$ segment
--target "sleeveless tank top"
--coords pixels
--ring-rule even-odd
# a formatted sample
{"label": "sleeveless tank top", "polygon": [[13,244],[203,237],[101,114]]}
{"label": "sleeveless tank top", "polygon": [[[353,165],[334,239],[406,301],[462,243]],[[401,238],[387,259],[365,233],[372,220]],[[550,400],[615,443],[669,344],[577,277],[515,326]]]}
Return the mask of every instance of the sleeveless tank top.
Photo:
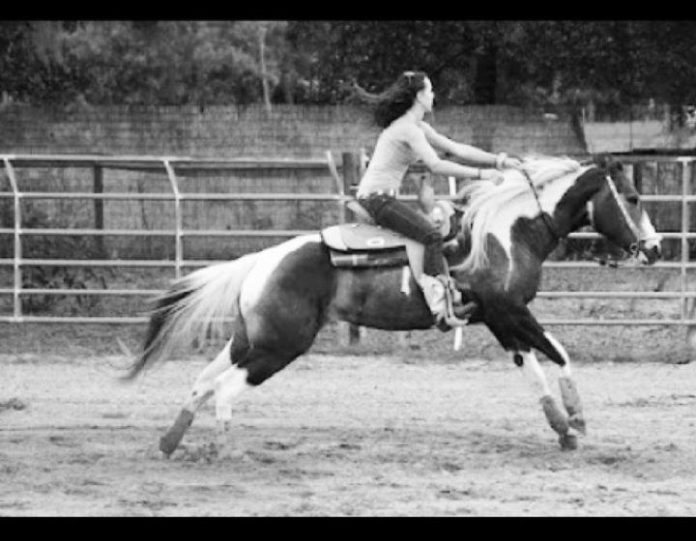
{"label": "sleeveless tank top", "polygon": [[[373,154],[366,171],[358,186],[357,197],[362,197],[376,191],[398,190],[405,175],[410,165],[425,157],[419,155],[414,151],[414,147],[410,142],[417,138],[422,138],[419,147],[426,148],[436,156],[435,150],[428,144],[424,133],[410,117],[400,117],[383,130],[379,136]],[[427,145],[421,145],[424,140]]]}

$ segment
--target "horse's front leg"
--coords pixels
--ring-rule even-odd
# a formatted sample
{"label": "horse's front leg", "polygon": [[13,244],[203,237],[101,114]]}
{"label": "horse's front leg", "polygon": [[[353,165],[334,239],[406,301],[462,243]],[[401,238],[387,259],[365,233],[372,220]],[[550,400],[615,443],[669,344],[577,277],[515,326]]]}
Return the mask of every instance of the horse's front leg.
{"label": "horse's front leg", "polygon": [[577,437],[569,431],[571,427],[568,416],[558,405],[551,392],[545,375],[535,355],[532,351],[516,351],[513,355],[513,361],[522,371],[537,395],[539,396],[543,411],[550,426],[559,436],[559,443],[563,449],[573,449],[577,448]]}
{"label": "horse's front leg", "polygon": [[583,434],[586,434],[586,427],[581,400],[571,370],[570,358],[564,347],[548,331],[544,331],[544,335],[547,341],[553,346],[559,357],[563,359],[563,364],[559,364],[561,372],[558,379],[562,400],[569,417],[569,425]]}

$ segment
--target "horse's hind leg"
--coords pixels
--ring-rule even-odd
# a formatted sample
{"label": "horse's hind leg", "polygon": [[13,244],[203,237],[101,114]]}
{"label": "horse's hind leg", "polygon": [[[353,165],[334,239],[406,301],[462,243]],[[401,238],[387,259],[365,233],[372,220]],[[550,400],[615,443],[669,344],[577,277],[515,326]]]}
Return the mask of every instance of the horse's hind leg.
{"label": "horse's hind leg", "polygon": [[217,424],[217,437],[218,451],[221,456],[232,456],[230,440],[230,434],[232,426],[232,408],[234,399],[243,391],[257,386],[290,363],[300,353],[293,353],[281,352],[273,349],[250,348],[245,358],[241,360],[216,378],[215,383],[215,404]]}
{"label": "horse's hind leg", "polygon": [[216,357],[198,376],[189,395],[176,420],[165,435],[160,438],[159,449],[168,457],[179,444],[185,433],[192,423],[195,413],[214,393],[216,378],[231,367],[231,350],[232,340],[230,340]]}

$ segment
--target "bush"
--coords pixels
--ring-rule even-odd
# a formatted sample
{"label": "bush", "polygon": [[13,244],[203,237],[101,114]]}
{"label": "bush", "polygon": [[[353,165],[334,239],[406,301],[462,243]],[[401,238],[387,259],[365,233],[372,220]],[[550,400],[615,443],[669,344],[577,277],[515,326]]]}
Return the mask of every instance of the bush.
{"label": "bush", "polygon": [[[70,289],[107,288],[106,275],[113,274],[112,269],[98,269],[90,267],[78,267],[54,265],[32,265],[22,267],[22,289]],[[29,259],[95,259],[101,256],[101,249],[96,238],[77,236],[31,235],[22,238],[22,257]],[[92,295],[77,295],[33,294],[22,296],[22,313],[27,315],[34,314],[91,314],[98,310],[101,299]],[[46,213],[29,204],[24,210],[22,227],[29,229],[48,229],[58,226],[50,220]],[[9,228],[13,227],[13,213],[2,212],[2,227]],[[13,243],[3,243],[2,257],[10,258],[14,256]]]}

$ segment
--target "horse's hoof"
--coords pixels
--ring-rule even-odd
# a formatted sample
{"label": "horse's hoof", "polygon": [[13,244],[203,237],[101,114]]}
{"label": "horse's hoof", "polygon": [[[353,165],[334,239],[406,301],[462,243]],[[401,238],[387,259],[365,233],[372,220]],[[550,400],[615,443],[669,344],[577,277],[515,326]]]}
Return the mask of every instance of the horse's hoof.
{"label": "horse's hoof", "polygon": [[576,450],[578,445],[577,435],[570,434],[567,433],[559,437],[559,442],[562,450],[566,451],[567,450]]}
{"label": "horse's hoof", "polygon": [[586,424],[584,418],[581,416],[576,414],[569,417],[568,422],[569,426],[573,428],[582,434],[586,436]]}
{"label": "horse's hoof", "polygon": [[167,433],[160,439],[159,449],[168,457],[170,456],[177,447],[182,439],[185,433],[192,423],[194,416],[192,412],[182,409],[174,423]]}
{"label": "horse's hoof", "polygon": [[159,447],[160,450],[165,456],[167,459],[172,454],[179,444],[180,438],[176,437],[172,437],[170,434],[166,434],[166,435],[160,438]]}

